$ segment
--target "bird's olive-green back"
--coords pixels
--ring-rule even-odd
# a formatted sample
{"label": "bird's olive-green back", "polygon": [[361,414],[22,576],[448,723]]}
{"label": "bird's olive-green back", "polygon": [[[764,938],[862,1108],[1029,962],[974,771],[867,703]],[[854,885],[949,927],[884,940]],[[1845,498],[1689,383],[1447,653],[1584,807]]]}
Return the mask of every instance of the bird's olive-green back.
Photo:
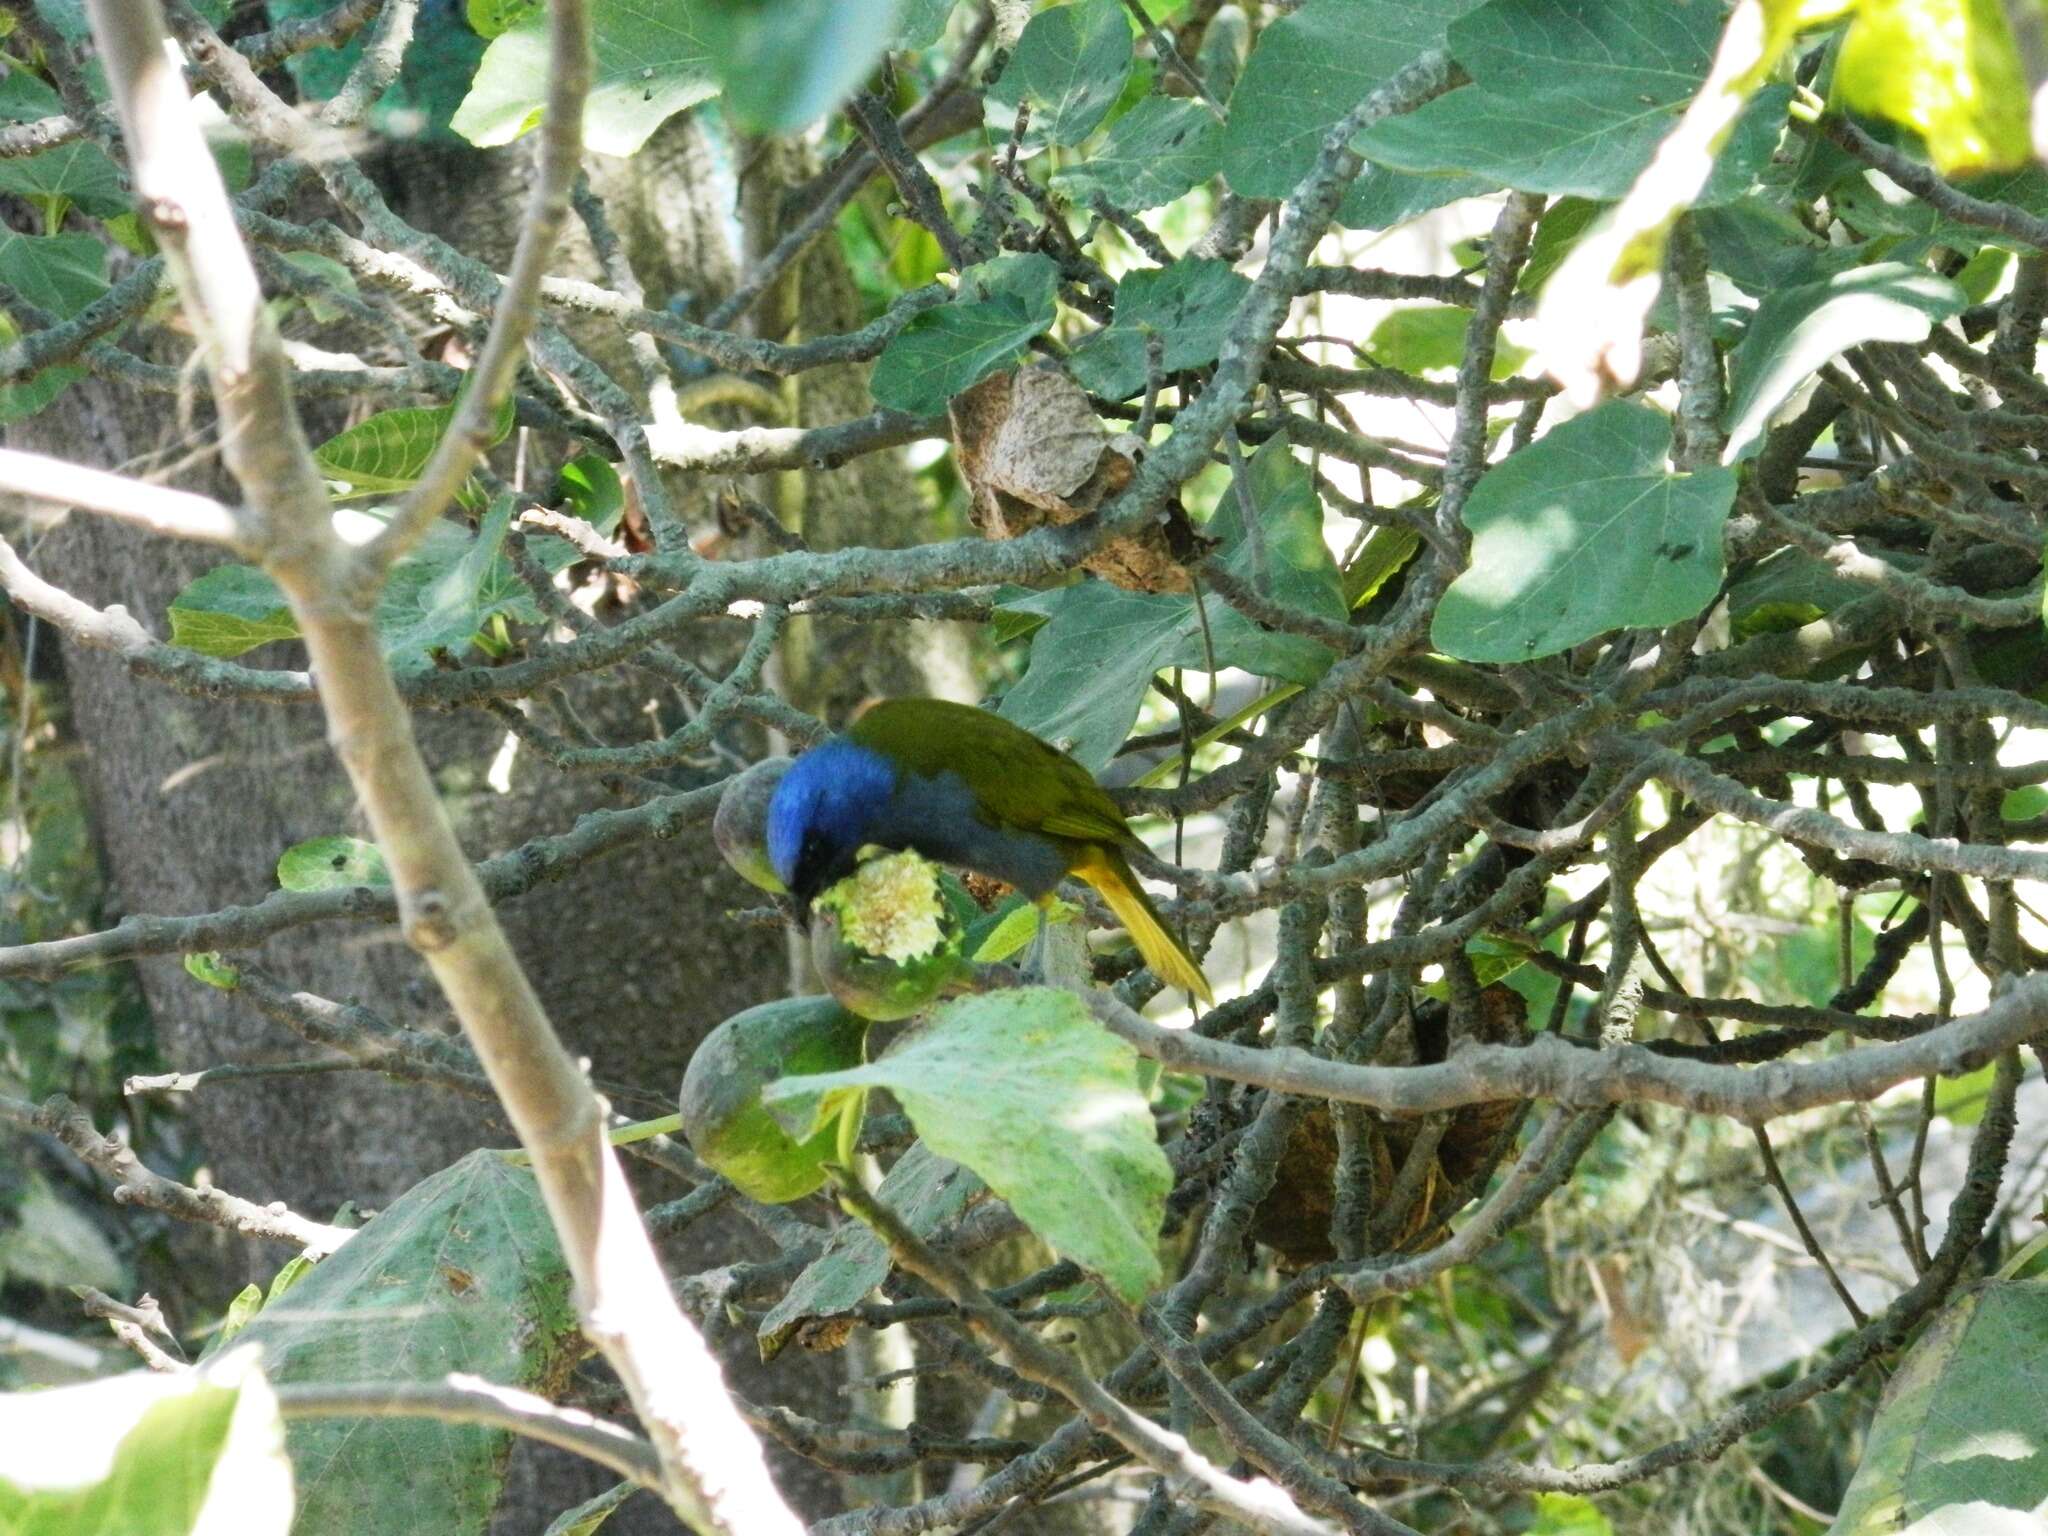
{"label": "bird's olive-green back", "polygon": [[1005,826],[1063,839],[1116,846],[1134,839],[1113,801],[1082,765],[1024,729],[980,708],[940,700],[904,699],[881,702],[863,713],[846,732],[853,741],[881,753],[914,774],[930,778],[949,771],[958,774],[990,817]]}

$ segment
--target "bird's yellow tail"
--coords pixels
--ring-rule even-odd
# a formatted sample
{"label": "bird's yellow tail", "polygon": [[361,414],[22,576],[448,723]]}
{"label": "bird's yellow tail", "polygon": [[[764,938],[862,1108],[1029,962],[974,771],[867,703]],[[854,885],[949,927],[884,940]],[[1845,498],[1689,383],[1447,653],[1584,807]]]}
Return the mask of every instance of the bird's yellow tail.
{"label": "bird's yellow tail", "polygon": [[1131,936],[1146,963],[1165,985],[1189,992],[1205,1003],[1214,1003],[1212,990],[1196,960],[1176,937],[1168,931],[1154,905],[1120,852],[1098,846],[1088,848],[1071,872],[1097,890]]}

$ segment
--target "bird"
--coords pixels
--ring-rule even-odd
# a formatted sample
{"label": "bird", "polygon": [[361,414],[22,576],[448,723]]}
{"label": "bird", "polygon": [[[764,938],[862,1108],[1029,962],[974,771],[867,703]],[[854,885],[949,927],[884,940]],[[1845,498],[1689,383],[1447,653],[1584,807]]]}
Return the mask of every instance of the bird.
{"label": "bird", "polygon": [[866,847],[907,851],[1010,884],[1039,905],[1042,946],[1046,902],[1062,878],[1071,874],[1096,889],[1130,934],[1145,961],[1162,981],[1210,1003],[1214,995],[1197,961],[1168,928],[1131,869],[1126,850],[1142,846],[1109,796],[1082,764],[1025,729],[979,707],[939,700],[897,699],[879,702],[858,715],[846,730],[798,756],[776,786],[767,814],[767,850],[776,874],[803,912],[818,894],[853,871]]}

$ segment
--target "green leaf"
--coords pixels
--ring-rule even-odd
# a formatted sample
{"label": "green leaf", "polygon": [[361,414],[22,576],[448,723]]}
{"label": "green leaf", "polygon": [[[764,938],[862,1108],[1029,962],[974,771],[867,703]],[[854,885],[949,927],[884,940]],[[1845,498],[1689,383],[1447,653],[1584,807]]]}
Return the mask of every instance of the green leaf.
{"label": "green leaf", "polygon": [[[1008,614],[1037,614],[1048,620],[1033,637],[1028,670],[1003,699],[1001,715],[1068,750],[1093,772],[1105,767],[1128,735],[1153,675],[1166,668],[1206,666],[1202,621],[1191,596],[1129,592],[1096,579],[1015,599],[1001,605]],[[1209,529],[1223,538],[1222,559],[1235,573],[1258,584],[1270,598],[1341,623],[1346,617],[1341,581],[1322,538],[1322,513],[1312,480],[1281,437],[1267,442],[1247,467],[1247,488],[1259,513],[1265,559],[1244,537],[1235,494],[1226,494]],[[1265,630],[1210,593],[1202,598],[1217,664],[1305,686],[1319,679],[1333,659],[1327,648],[1305,637]]]}
{"label": "green leaf", "polygon": [[1538,1493],[1536,1497],[1536,1519],[1527,1529],[1527,1536],[1613,1536],[1614,1529],[1611,1523],[1590,1500],[1582,1496],[1556,1493]]}
{"label": "green leaf", "polygon": [[187,974],[207,985],[223,991],[233,991],[239,984],[239,970],[218,951],[186,953],[182,960]]}
{"label": "green leaf", "polygon": [[128,1273],[100,1227],[82,1208],[61,1198],[39,1171],[31,1167],[24,1174],[11,1172],[5,1205],[6,1219],[0,1221],[0,1282],[14,1281],[51,1289],[82,1285],[117,1293],[128,1288]]}
{"label": "green leaf", "polygon": [[[315,461],[324,476],[347,487],[346,496],[397,494],[413,485],[427,466],[435,448],[455,418],[456,404],[437,407],[404,407],[383,411],[323,442],[315,451]],[[513,424],[515,407],[508,396],[493,426],[492,444],[503,440]]]}
{"label": "green leaf", "polygon": [[[1730,585],[1729,611],[1735,637],[1743,640],[1753,635],[1794,630],[1871,591],[1870,585],[1842,575],[1824,561],[1799,549],[1778,550],[1745,572]],[[1889,551],[1886,558],[1905,565],[1907,558],[1901,551]]]}
{"label": "green leaf", "polygon": [[1773,413],[1809,375],[1844,350],[1870,341],[1917,342],[1925,339],[1933,325],[1965,309],[1968,299],[1956,285],[1921,269],[1897,263],[1879,263],[1771,294],[1758,307],[1730,360],[1728,405],[1724,417],[1730,436],[1723,463],[1736,463],[1760,450]]}
{"label": "green leaf", "polygon": [[1462,514],[1473,535],[1471,567],[1446,590],[1433,621],[1432,640],[1445,653],[1471,661],[1521,661],[1556,653],[1611,629],[1668,625],[1699,613],[1718,591],[1723,565],[1721,533],[1735,493],[1735,472],[1723,468],[1682,476],[1665,472],[1671,436],[1670,420],[1649,406],[1617,400],[1567,422],[1483,476]]}
{"label": "green leaf", "polygon": [[[584,114],[584,148],[599,154],[633,155],[662,122],[715,93],[714,52],[698,6],[688,0],[590,0],[589,11],[594,63],[593,83]],[[453,116],[451,128],[481,148],[508,143],[537,125],[545,108],[548,50],[546,15],[537,9],[490,42],[467,95]]]}
{"label": "green leaf", "polygon": [[[756,1335],[764,1358],[774,1358],[803,1323],[845,1315],[886,1279],[891,1264],[882,1242],[866,1225],[847,1223],[837,1227],[821,1253],[800,1274],[759,1325]],[[879,1185],[877,1196],[903,1219],[912,1231],[929,1241],[939,1238],[956,1223],[972,1203],[986,1195],[987,1186],[973,1171],[936,1154],[921,1140],[906,1150]]]}
{"label": "green leaf", "polygon": [[1121,94],[1133,60],[1132,29],[1118,0],[1076,0],[1039,13],[1026,25],[1007,67],[1033,104],[1035,118],[1054,143],[1077,144],[1100,124]]}
{"label": "green leaf", "polygon": [[1447,26],[1481,0],[1310,0],[1298,10],[1277,20],[1263,32],[1230,99],[1222,166],[1233,190],[1248,198],[1285,198],[1313,166],[1323,135],[1371,92],[1425,51],[1445,45]]}
{"label": "green leaf", "polygon": [[291,846],[278,858],[277,879],[282,890],[305,892],[391,884],[390,875],[381,851],[375,844],[349,836],[335,835],[305,841]]}
{"label": "green leaf", "polygon": [[253,1282],[246,1285],[231,1301],[207,1349],[207,1355],[218,1353],[259,1314],[264,1303],[264,1290]]}
{"label": "green leaf", "polygon": [[970,928],[963,940],[963,948],[975,964],[995,964],[1009,959],[1020,953],[1036,939],[1042,910],[1047,925],[1069,924],[1081,916],[1081,909],[1059,898],[1052,898],[1043,910],[1034,902],[1015,895],[1005,900],[998,909]]}
{"label": "green leaf", "polygon": [[231,658],[273,641],[296,638],[299,632],[284,594],[263,571],[248,565],[227,565],[214,568],[183,587],[168,610],[172,642],[213,657]]}
{"label": "green leaf", "polygon": [[[108,291],[105,244],[90,234],[31,236],[0,229],[0,281],[19,291],[23,298],[61,319],[70,319]],[[0,167],[12,163],[0,159]]]}
{"label": "green leaf", "polygon": [[0,1530],[11,1536],[76,1536],[101,1532],[123,1536],[282,1536],[293,1527],[293,1481],[276,1400],[254,1350],[239,1350],[190,1373],[158,1374],[139,1371],[77,1386],[0,1396]]}
{"label": "green leaf", "polygon": [[[1511,976],[1529,962],[1529,948],[1481,936],[1466,942],[1465,951],[1478,987],[1490,986]],[[1443,979],[1418,988],[1420,994],[1441,1000],[1449,999],[1449,983]]]}
{"label": "green leaf", "polygon": [[[2026,242],[1999,230],[1955,220],[1874,172],[1858,166],[1828,189],[1829,204],[1851,231],[1866,237],[1898,235],[1929,240],[1966,253],[1993,246],[2019,251],[2027,250]],[[2048,215],[2048,171],[2035,164],[2022,170],[1970,178],[1959,183],[1968,194],[1984,201],[2006,203],[2038,216]]]}
{"label": "green leaf", "polygon": [[[356,297],[359,292],[353,273],[339,261],[319,253],[308,251],[288,251],[282,253],[283,261],[341,293]],[[322,324],[330,324],[342,319],[347,312],[331,300],[317,295],[305,295],[303,300],[315,320]]]}
{"label": "green leaf", "polygon": [[[1420,373],[1432,369],[1456,369],[1462,361],[1471,312],[1453,306],[1420,306],[1394,310],[1378,323],[1368,340],[1368,349],[1377,362],[1403,371]],[[1491,377],[1502,380],[1513,375],[1530,355],[1528,349],[1504,342],[1498,343]]]}
{"label": "green leaf", "polygon": [[559,472],[551,499],[563,505],[566,510],[593,525],[598,532],[608,534],[614,531],[625,515],[625,500],[623,484],[614,465],[601,454],[586,452],[568,461]]}
{"label": "green leaf", "polygon": [[544,0],[466,0],[465,14],[470,27],[480,36],[486,39],[496,38],[519,22],[544,9]]}
{"label": "green leaf", "polygon": [[1602,204],[1586,198],[1565,197],[1552,201],[1539,222],[1531,243],[1530,255],[1517,281],[1518,290],[1531,294],[1540,293],[1552,275],[1575,248],[1602,211]]}
{"label": "green leaf", "polygon": [[513,507],[509,495],[496,501],[473,536],[449,523],[438,524],[412,555],[394,569],[378,604],[377,623],[382,645],[394,668],[405,671],[424,667],[433,650],[459,650],[496,617],[533,624],[542,617],[502,551]]}
{"label": "green leaf", "polygon": [[1084,388],[1108,400],[1122,400],[1143,390],[1147,381],[1147,335],[1158,334],[1163,342],[1162,371],[1169,374],[1216,361],[1229,325],[1251,284],[1221,260],[1184,258],[1165,268],[1144,268],[1131,273],[1118,285],[1113,324],[1075,347],[1069,359],[1069,370]]}
{"label": "green leaf", "polygon": [[1830,247],[1810,231],[1788,209],[1756,198],[1694,213],[1694,225],[1706,245],[1711,269],[1727,275],[1739,288],[1759,297],[1826,277],[1858,260],[1856,251]]}
{"label": "green leaf", "polygon": [[990,374],[1010,364],[1031,339],[1050,328],[1056,313],[1057,268],[1049,257],[1034,253],[1003,256],[967,269],[954,300],[916,315],[888,344],[874,366],[869,388],[878,405],[925,416],[943,409],[947,401]]}
{"label": "green leaf", "polygon": [[711,49],[729,106],[743,125],[757,132],[783,134],[801,129],[837,107],[874,67],[897,24],[901,0],[694,0],[699,34]]}
{"label": "green leaf", "polygon": [[1940,1077],[1935,1080],[1934,1111],[1958,1127],[1967,1128],[1980,1122],[1986,1106],[1986,1097],[1992,1085],[1996,1070],[1995,1066],[1989,1065],[1958,1077]]}
{"label": "green leaf", "polygon": [[[486,49],[486,42],[465,24],[461,6],[438,3],[421,7],[414,28],[413,44],[404,54],[398,76],[371,107],[363,128],[385,139],[452,141],[448,123],[467,95]],[[362,60],[366,42],[377,30],[367,26],[338,48],[315,48],[293,56],[285,66],[299,87],[299,100],[312,104],[336,96]],[[272,25],[319,16],[330,8],[330,0],[267,0],[265,11]],[[529,9],[539,12],[539,0]]]}
{"label": "green leaf", "polygon": [[2001,0],[1861,0],[1835,62],[1834,87],[1841,100],[1853,109],[1901,123],[1920,134],[1937,169],[1946,175],[2025,165],[2031,158],[2027,114],[2030,92]]}
{"label": "green leaf", "polygon": [[822,1099],[837,1088],[882,1087],[893,1092],[932,1151],[974,1169],[1052,1248],[1098,1274],[1122,1297],[1136,1303],[1162,1277],[1156,1245],[1172,1174],[1157,1141],[1148,1102],[1137,1086],[1137,1054],[1094,1020],[1078,997],[1051,988],[1027,988],[961,999],[940,1009],[927,1024],[903,1036],[877,1061],[847,1071],[779,1080],[764,1096],[795,1122],[807,1123]]}
{"label": "green leaf", "polygon": [[[1349,611],[1342,578],[1323,538],[1323,506],[1309,470],[1293,453],[1285,434],[1268,439],[1246,463],[1241,487],[1234,481],[1210,521],[1206,532],[1221,541],[1222,563],[1282,607],[1333,623],[1345,623]],[[1247,500],[1256,514],[1259,540],[1247,538],[1243,515]]]}
{"label": "green leaf", "polygon": [[1221,161],[1223,128],[1203,103],[1150,95],[1112,125],[1105,139],[1085,159],[1055,171],[1051,179],[1054,189],[1084,208],[1101,199],[1125,210],[1142,211],[1167,204],[1217,174]]}
{"label": "green leaf", "polygon": [[38,200],[63,198],[96,217],[118,214],[129,208],[130,200],[119,168],[99,145],[88,137],[28,156],[0,159],[0,191]]}
{"label": "green leaf", "polygon": [[1496,183],[1481,177],[1450,175],[1416,175],[1371,165],[1347,190],[1335,221],[1348,229],[1367,230],[1389,229],[1459,199],[1485,195],[1498,190]]}
{"label": "green leaf", "polygon": [[[1449,25],[1447,38],[1453,55],[1472,75],[1475,83],[1365,129],[1353,146],[1369,158],[1404,171],[1480,175],[1521,190],[1611,200],[1625,194],[1703,81],[1721,34],[1722,12],[1712,5],[1641,5],[1638,0],[1591,0],[1565,7],[1548,0],[1494,0]],[[1740,118],[1699,201],[1703,207],[1742,196],[1769,160],[1784,124],[1790,88],[1776,84],[1760,90]]]}
{"label": "green leaf", "polygon": [[[473,1153],[406,1192],[260,1314],[242,1336],[262,1347],[271,1379],[279,1383],[438,1382],[451,1372],[472,1374],[498,1384],[540,1391],[571,1363],[579,1336],[570,1299],[570,1280],[532,1174],[486,1150]],[[508,1438],[500,1431],[420,1419],[308,1419],[292,1424],[287,1441],[298,1473],[301,1509],[294,1536],[461,1536],[484,1531],[497,1501]]]}
{"label": "green leaf", "polygon": [[643,1490],[640,1484],[626,1480],[564,1512],[548,1525],[542,1536],[592,1536],[624,1502]]}
{"label": "green leaf", "polygon": [[892,47],[909,51],[921,51],[930,48],[941,40],[957,0],[903,0]]}
{"label": "green leaf", "polygon": [[1946,1532],[1968,1532],[1975,1536],[2031,1536],[2048,1516],[2048,1458],[2039,1450],[2044,1400],[2035,1366],[2048,1355],[2048,1277],[2025,1280],[1993,1280],[1947,1305],[1924,1330],[1888,1382],[1869,1432],[1863,1458],[1844,1495],[1828,1536],[1934,1536]]}
{"label": "green leaf", "polygon": [[[0,226],[0,282],[16,289],[24,299],[62,320],[71,318],[107,291],[105,243],[86,233],[28,237]],[[35,414],[87,371],[78,364],[66,363],[44,368],[28,378],[0,386],[0,423],[18,421]],[[22,325],[0,313],[0,346],[12,343],[22,335]]]}

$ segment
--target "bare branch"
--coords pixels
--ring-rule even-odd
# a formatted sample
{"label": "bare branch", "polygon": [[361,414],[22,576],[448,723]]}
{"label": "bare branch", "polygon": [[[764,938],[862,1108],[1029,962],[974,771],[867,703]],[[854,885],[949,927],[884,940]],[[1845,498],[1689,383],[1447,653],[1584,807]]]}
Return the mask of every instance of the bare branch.
{"label": "bare branch", "polygon": [[124,1143],[99,1135],[85,1111],[61,1094],[45,1101],[41,1108],[0,1097],[0,1118],[52,1136],[112,1184],[111,1195],[116,1203],[141,1205],[186,1220],[217,1226],[244,1236],[293,1244],[315,1258],[331,1253],[354,1234],[351,1230],[301,1218],[276,1202],[263,1207],[211,1187],[197,1189],[153,1172]]}
{"label": "bare branch", "polygon": [[213,498],[16,449],[0,448],[0,492],[43,504],[87,510],[154,532],[240,550],[248,546],[242,522],[236,513]]}

